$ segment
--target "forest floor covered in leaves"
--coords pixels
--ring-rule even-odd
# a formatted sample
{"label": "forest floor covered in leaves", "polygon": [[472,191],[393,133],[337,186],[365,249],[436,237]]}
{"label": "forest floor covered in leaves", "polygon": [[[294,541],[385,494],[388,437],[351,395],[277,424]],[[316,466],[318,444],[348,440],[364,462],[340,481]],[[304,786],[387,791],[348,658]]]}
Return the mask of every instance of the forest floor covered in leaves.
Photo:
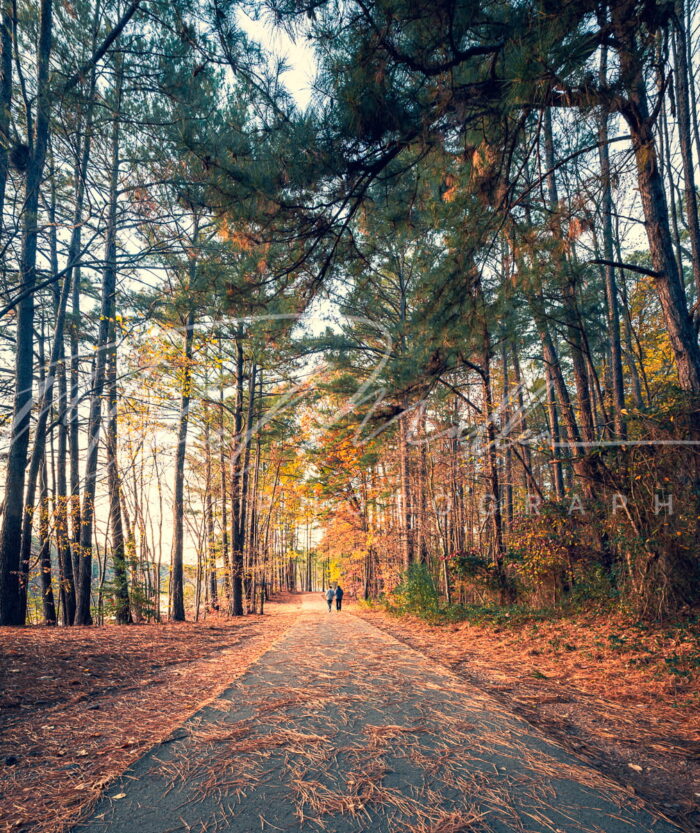
{"label": "forest floor covered in leaves", "polygon": [[52,833],[66,828],[84,806],[95,800],[108,783],[134,761],[241,674],[292,625],[301,609],[299,598],[291,597],[266,605],[266,615],[234,620],[221,616],[194,623],[47,629],[42,627],[3,629],[0,645],[0,827],[1,833]]}
{"label": "forest floor covered in leaves", "polygon": [[684,622],[673,626],[640,626],[615,613],[590,613],[543,621],[519,621],[508,625],[471,623],[430,624],[413,616],[392,616],[382,609],[352,605],[353,612],[488,692],[502,703],[626,787],[629,792],[645,797],[688,830],[700,825],[700,628]]}

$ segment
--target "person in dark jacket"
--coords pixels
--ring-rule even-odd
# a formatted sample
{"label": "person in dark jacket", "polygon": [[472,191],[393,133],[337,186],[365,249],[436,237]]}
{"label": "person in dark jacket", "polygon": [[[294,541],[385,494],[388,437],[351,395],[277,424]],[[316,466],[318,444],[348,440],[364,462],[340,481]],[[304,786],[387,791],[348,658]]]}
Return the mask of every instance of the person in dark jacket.
{"label": "person in dark jacket", "polygon": [[335,590],[336,610],[340,612],[342,605],[342,600],[344,592],[341,586],[338,584]]}

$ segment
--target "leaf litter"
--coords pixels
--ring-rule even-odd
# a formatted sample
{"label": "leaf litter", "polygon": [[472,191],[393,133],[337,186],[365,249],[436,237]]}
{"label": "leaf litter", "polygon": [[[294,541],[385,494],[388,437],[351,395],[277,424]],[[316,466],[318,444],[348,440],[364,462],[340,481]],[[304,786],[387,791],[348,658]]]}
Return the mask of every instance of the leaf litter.
{"label": "leaf litter", "polygon": [[[146,750],[172,733],[211,696],[221,709],[220,692],[241,674],[291,626],[301,611],[298,600],[291,596],[269,605],[265,617],[251,616],[236,620],[217,615],[198,623],[62,628],[29,627],[3,630],[0,646],[0,765],[3,774],[0,789],[0,832],[60,833],[99,798],[105,788]],[[2,764],[10,756],[18,760],[13,767]]]}
{"label": "leaf litter", "polygon": [[700,631],[688,626],[638,626],[618,614],[605,611],[511,627],[469,623],[435,625],[412,616],[394,617],[378,608],[369,609],[352,606],[352,612],[475,685],[614,780],[629,794],[643,796],[683,829],[695,831],[700,823],[700,807],[697,800],[700,789]]}
{"label": "leaf litter", "polygon": [[[636,802],[624,787],[597,770],[550,753],[540,745],[533,747],[519,729],[514,732],[509,709],[477,689],[466,689],[457,676],[428,673],[430,662],[400,647],[389,657],[378,642],[357,637],[348,643],[352,651],[334,671],[319,666],[319,652],[298,645],[291,651],[270,653],[271,679],[255,685],[237,683],[222,696],[222,653],[214,660],[201,645],[202,656],[190,660],[192,675],[184,692],[180,674],[163,683],[163,694],[178,699],[178,708],[163,721],[162,700],[141,705],[137,686],[130,685],[128,694],[109,694],[110,727],[104,725],[91,745],[82,740],[69,746],[86,710],[60,703],[42,725],[62,736],[66,720],[74,722],[64,741],[74,758],[81,749],[95,750],[88,762],[98,775],[101,749],[108,774],[89,782],[84,771],[63,775],[63,794],[50,821],[26,829],[53,833],[65,827],[111,780],[114,775],[175,726],[181,727],[154,762],[168,793],[174,792],[183,815],[186,807],[206,806],[206,818],[193,827],[180,814],[172,829],[212,833],[235,826],[243,802],[264,788],[284,785],[297,823],[332,833],[338,815],[355,822],[358,830],[375,829],[379,817],[388,833],[488,833],[505,825],[517,832],[531,829],[530,822],[555,832],[558,818],[567,818],[581,827],[577,805],[563,805],[553,784],[562,779],[603,795],[610,808]],[[281,615],[273,625],[274,616],[226,655],[227,680],[243,671],[297,618]],[[280,829],[273,814],[265,809],[255,818],[262,830]],[[211,697],[207,707],[182,725],[183,719],[195,709],[193,694]],[[239,702],[246,702],[246,719],[235,719]],[[16,812],[28,809],[28,795],[14,806]],[[413,696],[408,715],[403,707],[409,687]],[[128,796],[128,785],[112,799]],[[112,733],[111,745],[105,751],[105,737]],[[120,724],[129,709],[130,721]],[[196,628],[187,638],[197,640]]]}

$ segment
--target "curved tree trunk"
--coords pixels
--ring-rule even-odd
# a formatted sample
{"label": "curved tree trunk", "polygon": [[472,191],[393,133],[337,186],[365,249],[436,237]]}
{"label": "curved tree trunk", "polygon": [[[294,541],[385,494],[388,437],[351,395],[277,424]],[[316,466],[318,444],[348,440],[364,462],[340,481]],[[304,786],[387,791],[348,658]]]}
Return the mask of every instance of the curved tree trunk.
{"label": "curved tree trunk", "polygon": [[646,232],[655,276],[656,290],[675,360],[680,386],[686,392],[700,394],[700,349],[689,311],[680,269],[676,259],[670,225],[668,207],[654,133],[654,119],[650,112],[644,72],[636,40],[638,33],[631,23],[629,3],[625,2],[611,6],[613,31],[620,45],[617,51],[620,65],[620,73],[628,92],[628,99],[619,105],[621,113],[628,125],[636,163],[638,187],[644,215]]}

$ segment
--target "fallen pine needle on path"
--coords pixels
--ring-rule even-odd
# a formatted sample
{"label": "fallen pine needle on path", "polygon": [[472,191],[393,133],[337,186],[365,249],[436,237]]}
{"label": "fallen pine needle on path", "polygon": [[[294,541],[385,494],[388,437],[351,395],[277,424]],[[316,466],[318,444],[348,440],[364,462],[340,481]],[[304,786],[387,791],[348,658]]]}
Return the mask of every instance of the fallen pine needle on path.
{"label": "fallen pine needle on path", "polygon": [[316,596],[306,596],[302,614],[271,647],[215,699],[187,720],[169,740],[154,747],[108,788],[74,833],[160,833],[270,830],[393,833],[602,833],[669,833],[676,828],[614,782],[549,739],[486,694],[365,621],[347,612],[327,614]]}
{"label": "fallen pine needle on path", "polygon": [[[394,616],[378,606],[369,608],[359,605],[352,608],[361,617],[491,695],[503,705],[624,786],[667,813],[685,829],[696,830],[700,821],[700,675],[697,669],[697,636],[691,628],[632,624],[622,616],[609,611],[587,612],[548,621],[520,622],[505,626],[492,623],[429,623],[412,615]],[[680,657],[684,658],[684,675],[672,673]]]}

